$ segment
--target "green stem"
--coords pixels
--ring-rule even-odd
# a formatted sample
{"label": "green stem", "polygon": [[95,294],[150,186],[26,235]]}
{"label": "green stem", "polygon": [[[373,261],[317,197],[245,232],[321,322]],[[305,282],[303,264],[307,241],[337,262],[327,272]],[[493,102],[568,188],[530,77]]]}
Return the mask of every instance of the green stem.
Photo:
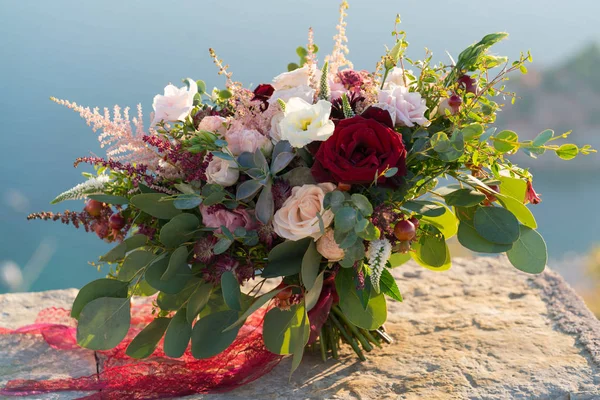
{"label": "green stem", "polygon": [[338,319],[331,313],[329,317],[335,326],[340,332],[344,338],[351,346],[361,361],[367,361],[363,353],[355,339],[351,336],[348,333]]}
{"label": "green stem", "polygon": [[377,332],[377,333],[386,343],[391,344],[393,343],[393,339],[386,333],[380,329],[379,329],[375,331]]}
{"label": "green stem", "polygon": [[352,324],[343,313],[337,306],[332,307],[333,312],[342,320],[344,324],[346,324],[352,333],[358,340],[361,344],[365,351],[369,352],[373,350],[373,348],[366,338],[362,334],[355,325]]}
{"label": "green stem", "polygon": [[327,362],[327,345],[325,336],[325,332],[323,328],[321,328],[320,331],[320,351],[323,362]]}
{"label": "green stem", "polygon": [[338,343],[336,335],[332,326],[327,322],[326,324],[328,333],[328,338],[330,343],[330,347],[332,352],[332,357],[337,360],[339,358],[338,349]]}
{"label": "green stem", "polygon": [[361,332],[367,339],[378,347],[381,348],[381,346],[380,341],[373,336],[370,331],[366,330],[361,328],[360,330]]}

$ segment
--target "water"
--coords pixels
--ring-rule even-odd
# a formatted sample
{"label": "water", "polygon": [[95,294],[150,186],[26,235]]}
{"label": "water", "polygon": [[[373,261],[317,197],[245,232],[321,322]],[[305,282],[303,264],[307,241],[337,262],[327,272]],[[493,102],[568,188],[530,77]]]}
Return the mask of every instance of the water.
{"label": "water", "polygon": [[[69,99],[89,106],[134,106],[140,101],[148,111],[153,97],[167,84],[188,76],[206,80],[210,87],[223,82],[217,75],[206,51],[211,45],[231,67],[236,78],[248,85],[267,81],[284,70],[287,63],[295,60],[294,47],[305,44],[307,27],[313,25],[317,40],[324,52],[330,49],[338,11],[334,1],[305,0],[288,3],[265,1],[258,3],[240,1],[182,1],[166,4],[158,1],[48,2],[13,2],[0,0],[0,58],[0,111],[2,146],[0,200],[0,262],[10,262],[4,273],[14,274],[24,267],[31,282],[25,282],[16,290],[41,290],[77,287],[104,275],[86,263],[111,248],[94,236],[57,223],[24,221],[27,213],[40,210],[62,211],[64,207],[79,210],[82,203],[74,202],[51,206],[47,203],[57,194],[81,181],[80,171],[71,167],[74,158],[92,153],[102,154],[94,135],[77,115],[50,102],[49,95]],[[358,68],[371,69],[390,39],[395,11],[403,12],[403,28],[409,32],[410,56],[416,58],[423,54],[422,48],[427,45],[443,60],[446,49],[455,55],[468,44],[489,32],[504,30],[511,32],[511,40],[499,46],[497,51],[515,57],[519,51],[531,48],[536,59],[545,65],[556,62],[573,50],[573,44],[600,38],[596,29],[600,3],[589,0],[576,0],[547,7],[544,1],[506,1],[490,15],[490,6],[464,0],[452,2],[407,0],[402,3],[387,1],[351,2],[348,31],[352,59]],[[559,259],[569,252],[584,253],[600,239],[596,228],[600,214],[592,207],[600,192],[599,177],[592,172],[575,174],[550,172],[538,174],[536,189],[544,195],[544,202],[534,209],[553,258]],[[568,30],[549,28],[561,25],[569,26]],[[537,11],[544,6],[543,18]],[[532,31],[545,33],[531,36]]]}

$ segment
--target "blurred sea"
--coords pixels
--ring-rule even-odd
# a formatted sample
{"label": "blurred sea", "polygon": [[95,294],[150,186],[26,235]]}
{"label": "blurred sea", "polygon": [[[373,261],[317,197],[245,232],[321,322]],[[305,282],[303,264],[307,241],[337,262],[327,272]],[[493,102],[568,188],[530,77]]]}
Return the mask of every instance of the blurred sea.
{"label": "blurred sea", "polygon": [[[29,212],[45,210],[82,209],[81,201],[50,206],[49,201],[56,195],[80,182],[82,170],[72,168],[73,159],[93,153],[103,155],[94,134],[76,114],[49,101],[48,97],[53,96],[92,106],[134,106],[141,101],[148,118],[152,99],[169,81],[177,84],[186,77],[206,80],[210,87],[222,84],[208,55],[207,47],[212,46],[231,68],[235,78],[249,86],[268,81],[284,70],[288,62],[296,61],[295,47],[306,43],[307,28],[312,25],[323,54],[330,50],[337,17],[337,1],[303,0],[283,3],[271,0],[250,3],[239,0],[192,2],[129,1],[78,2],[63,0],[31,3],[0,0],[0,111],[2,146],[0,204],[0,281],[16,275],[18,267],[24,271],[26,281],[14,290],[45,290],[80,286],[104,275],[88,264],[111,247],[90,234],[56,223],[24,220]],[[395,12],[401,12],[410,45],[409,57],[420,58],[426,45],[433,50],[439,60],[446,60],[445,50],[456,56],[464,47],[490,32],[507,30],[512,38],[496,48],[497,53],[517,57],[519,51],[531,48],[538,67],[558,62],[575,44],[600,39],[596,26],[600,3],[589,0],[577,0],[548,7],[543,0],[522,1],[507,0],[490,15],[490,6],[467,0],[383,1],[351,1],[348,22],[350,57],[358,68],[372,69],[384,49],[383,44],[390,44]],[[562,262],[568,254],[583,255],[596,243],[600,243],[600,214],[595,206],[600,194],[600,176],[595,171],[533,170],[536,175],[535,188],[545,199],[534,211],[550,250],[551,262],[573,282],[581,281],[581,270],[575,262]],[[0,293],[8,291],[10,287],[0,285]],[[550,29],[558,24],[569,29]]]}

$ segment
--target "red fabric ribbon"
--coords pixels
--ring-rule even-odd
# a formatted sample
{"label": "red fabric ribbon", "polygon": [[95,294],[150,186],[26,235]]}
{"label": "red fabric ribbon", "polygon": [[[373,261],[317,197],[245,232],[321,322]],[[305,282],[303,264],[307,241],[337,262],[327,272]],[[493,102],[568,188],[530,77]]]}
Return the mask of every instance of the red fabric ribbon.
{"label": "red fabric ribbon", "polygon": [[[188,349],[182,357],[177,359],[169,358],[163,353],[161,342],[151,357],[143,360],[135,360],[125,354],[126,348],[137,333],[153,319],[151,312],[151,302],[132,307],[132,326],[125,340],[113,350],[96,352],[101,364],[100,372],[91,376],[76,378],[34,381],[28,380],[13,380],[0,390],[1,396],[29,396],[41,393],[64,391],[96,391],[96,393],[81,399],[157,399],[201,393],[216,393],[229,391],[253,381],[268,373],[278,364],[282,357],[271,353],[264,347],[262,336],[262,323],[266,310],[262,309],[250,316],[234,341],[225,351],[211,358],[202,360],[195,359]],[[49,308],[40,312],[34,324],[11,330],[0,328],[0,334],[40,334],[51,347],[67,351],[78,348],[76,341],[76,321],[71,318],[68,310],[56,308]]]}

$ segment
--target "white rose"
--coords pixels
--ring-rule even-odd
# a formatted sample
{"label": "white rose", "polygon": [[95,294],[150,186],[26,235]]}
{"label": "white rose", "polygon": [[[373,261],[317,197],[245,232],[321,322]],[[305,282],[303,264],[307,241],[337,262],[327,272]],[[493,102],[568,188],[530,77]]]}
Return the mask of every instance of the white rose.
{"label": "white rose", "polygon": [[284,112],[279,112],[273,116],[271,120],[270,129],[270,130],[269,134],[271,138],[275,143],[281,140],[281,133],[279,124],[283,120],[284,116]]}
{"label": "white rose", "polygon": [[231,128],[225,133],[225,139],[228,144],[228,148],[233,155],[237,156],[244,152],[249,152],[254,153],[258,148],[267,156],[272,150],[273,146],[270,138],[253,129],[247,129],[239,124],[233,124]]}
{"label": "white rose", "polygon": [[313,103],[314,98],[316,91],[310,87],[306,85],[294,87],[279,90],[275,90],[272,96],[268,100],[269,104],[273,104],[277,103],[277,100],[280,99],[285,102],[289,101],[292,98],[297,97],[302,99],[309,103]]}
{"label": "white rose", "polygon": [[329,119],[332,107],[331,103],[325,100],[320,100],[313,105],[299,98],[292,98],[286,105],[283,118],[279,125],[282,140],[288,140],[293,147],[300,148],[314,141],[325,141],[332,135],[335,127],[333,122]]}
{"label": "white rose", "polygon": [[198,90],[195,82],[188,79],[189,83],[189,88],[185,87],[179,88],[171,84],[167,85],[164,90],[164,95],[156,95],[153,100],[154,118],[152,123],[153,125],[161,121],[173,122],[178,121],[183,121],[189,114],[193,108],[193,103],[194,97]]}
{"label": "white rose", "polygon": [[[413,75],[412,70],[405,70],[405,73],[403,73],[403,69],[399,67],[395,67],[389,72],[384,85],[384,89],[391,89],[396,86],[405,86],[405,75],[409,75],[407,74]],[[406,76],[406,82],[410,87],[411,80],[408,76]]]}
{"label": "white rose", "polygon": [[390,89],[379,91],[378,98],[379,102],[389,105],[396,111],[395,116],[395,124],[410,127],[412,127],[416,124],[425,126],[430,122],[423,116],[427,108],[424,100],[418,92],[409,92],[409,89],[403,86],[395,86]]}
{"label": "white rose", "polygon": [[311,237],[315,240],[322,236],[318,216],[320,213],[325,228],[329,227],[333,221],[334,215],[331,210],[323,211],[323,201],[326,193],[333,191],[335,189],[335,185],[331,183],[322,183],[317,185],[309,184],[293,187],[291,196],[285,201],[283,205],[275,214],[273,220],[273,227],[276,234],[283,238],[290,240],[299,240],[307,237]]}
{"label": "white rose", "polygon": [[223,136],[225,134],[226,130],[227,119],[219,116],[206,116],[199,122],[198,130],[202,130],[212,132],[219,134]]}
{"label": "white rose", "polygon": [[206,170],[206,174],[207,182],[211,184],[217,184],[226,187],[234,185],[239,180],[239,171],[235,162],[217,157],[212,157],[214,158],[210,161]]}
{"label": "white rose", "polygon": [[316,248],[318,252],[330,262],[336,262],[341,260],[344,258],[345,254],[344,250],[340,248],[335,240],[334,235],[334,229],[328,228],[325,234],[319,238],[316,244]]}
{"label": "white rose", "polygon": [[292,71],[283,73],[275,77],[272,84],[275,90],[288,89],[293,87],[304,86],[309,86],[310,82],[309,67],[305,65],[304,67],[296,69]]}

